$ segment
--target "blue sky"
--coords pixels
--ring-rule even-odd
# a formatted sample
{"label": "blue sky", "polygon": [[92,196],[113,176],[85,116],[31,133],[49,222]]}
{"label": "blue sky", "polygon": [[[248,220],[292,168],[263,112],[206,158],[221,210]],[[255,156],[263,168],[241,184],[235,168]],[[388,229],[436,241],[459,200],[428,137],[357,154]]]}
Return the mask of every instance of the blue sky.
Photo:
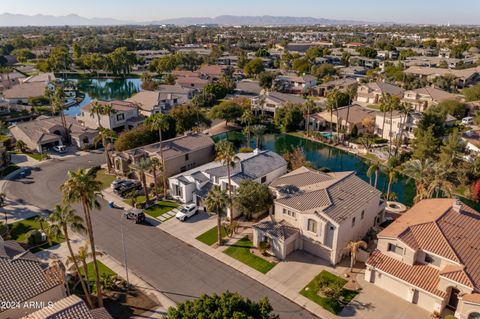
{"label": "blue sky", "polygon": [[449,22],[453,24],[480,24],[480,0],[474,0],[378,0],[232,0],[119,0],[0,0],[0,13],[6,12],[28,14],[42,14],[63,15],[73,13],[88,17],[108,17],[140,21],[189,16],[205,16],[212,17],[224,14],[239,15],[275,15],[306,16],[341,19],[350,19],[368,21],[391,21],[400,22],[445,24]]}

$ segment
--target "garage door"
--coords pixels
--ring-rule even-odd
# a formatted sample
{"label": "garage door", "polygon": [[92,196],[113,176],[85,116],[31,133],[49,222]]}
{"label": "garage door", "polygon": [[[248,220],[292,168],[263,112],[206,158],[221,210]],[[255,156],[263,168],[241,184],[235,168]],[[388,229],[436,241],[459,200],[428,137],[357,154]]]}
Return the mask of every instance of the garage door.
{"label": "garage door", "polygon": [[314,255],[327,260],[330,261],[330,251],[321,246],[315,242],[307,239],[304,239],[303,244],[303,250],[304,250]]}

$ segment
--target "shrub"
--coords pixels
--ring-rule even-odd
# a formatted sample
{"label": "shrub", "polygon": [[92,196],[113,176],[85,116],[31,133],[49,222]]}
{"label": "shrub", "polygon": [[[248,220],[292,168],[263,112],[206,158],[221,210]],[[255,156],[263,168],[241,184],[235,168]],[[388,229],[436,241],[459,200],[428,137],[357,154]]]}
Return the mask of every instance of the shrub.
{"label": "shrub", "polygon": [[264,240],[259,243],[259,247],[258,247],[262,254],[263,255],[267,255],[267,251],[271,248],[270,242],[269,244],[268,240]]}
{"label": "shrub", "polygon": [[241,147],[239,150],[240,153],[252,153],[253,151],[254,150],[250,147]]}
{"label": "shrub", "polygon": [[26,240],[29,246],[34,246],[42,243],[42,236],[43,238],[41,231],[35,229],[30,231],[29,231],[26,236]]}

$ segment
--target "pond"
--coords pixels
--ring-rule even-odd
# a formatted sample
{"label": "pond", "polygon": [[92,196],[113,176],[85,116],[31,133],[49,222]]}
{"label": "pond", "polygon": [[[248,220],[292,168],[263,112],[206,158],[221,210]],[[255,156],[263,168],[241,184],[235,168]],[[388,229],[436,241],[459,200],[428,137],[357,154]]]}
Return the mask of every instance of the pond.
{"label": "pond", "polygon": [[65,110],[65,114],[71,116],[77,116],[81,111],[82,107],[90,103],[92,99],[108,101],[113,100],[123,100],[130,97],[141,90],[141,80],[138,78],[112,79],[97,79],[93,78],[89,79],[84,79],[70,78],[69,80],[76,83],[79,91],[85,94],[84,101]]}
{"label": "pond", "polygon": [[[280,154],[282,154],[299,146],[303,148],[307,160],[313,164],[317,169],[326,168],[333,172],[344,171],[355,171],[358,176],[369,183],[369,180],[366,174],[368,170],[369,164],[364,159],[339,149],[317,142],[286,134],[266,134],[262,140],[262,149],[272,150]],[[399,175],[396,182],[392,186],[392,190],[397,196],[398,201],[408,206],[411,206],[415,195],[415,186],[413,182],[408,180],[405,176]],[[235,132],[228,133],[228,139],[236,143],[238,147],[239,144],[246,145],[241,133]],[[388,180],[386,175],[380,171],[377,186],[381,191],[386,192]],[[226,138],[226,133],[215,137],[217,139]]]}

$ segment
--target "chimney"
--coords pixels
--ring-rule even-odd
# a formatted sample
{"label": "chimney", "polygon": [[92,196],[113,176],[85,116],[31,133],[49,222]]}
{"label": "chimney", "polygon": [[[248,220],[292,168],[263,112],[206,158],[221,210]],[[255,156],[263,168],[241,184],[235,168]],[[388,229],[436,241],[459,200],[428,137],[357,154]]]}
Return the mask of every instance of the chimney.
{"label": "chimney", "polygon": [[459,213],[461,212],[463,205],[462,203],[458,198],[452,206],[452,208],[455,212]]}

